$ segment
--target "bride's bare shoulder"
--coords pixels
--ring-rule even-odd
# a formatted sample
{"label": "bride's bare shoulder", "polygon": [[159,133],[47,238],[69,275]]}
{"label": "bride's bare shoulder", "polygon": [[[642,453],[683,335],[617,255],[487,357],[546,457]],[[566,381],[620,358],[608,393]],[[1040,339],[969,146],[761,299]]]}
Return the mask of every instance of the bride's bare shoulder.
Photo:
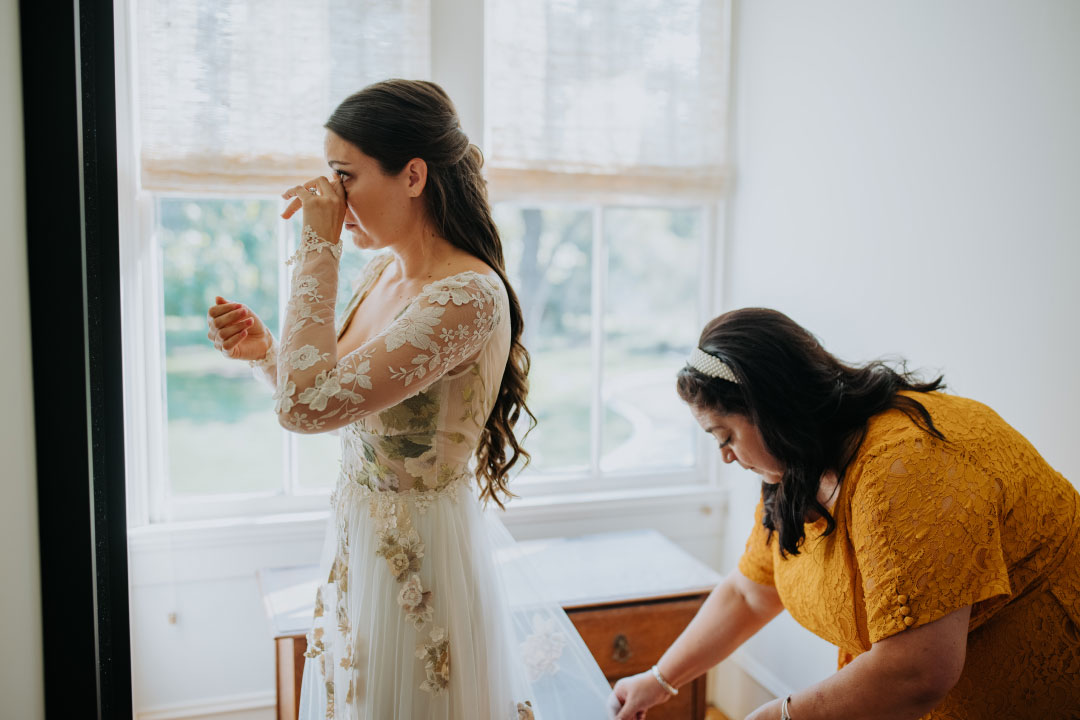
{"label": "bride's bare shoulder", "polygon": [[445,277],[467,272],[474,272],[483,275],[497,276],[497,274],[494,269],[481,259],[465,252],[461,252],[449,258],[445,266],[437,275]]}

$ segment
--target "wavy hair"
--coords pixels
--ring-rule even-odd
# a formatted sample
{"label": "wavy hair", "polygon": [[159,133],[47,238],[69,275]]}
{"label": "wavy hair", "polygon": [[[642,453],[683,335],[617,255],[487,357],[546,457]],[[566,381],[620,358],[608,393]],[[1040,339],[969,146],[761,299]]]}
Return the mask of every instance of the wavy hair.
{"label": "wavy hair", "polygon": [[422,158],[427,165],[427,181],[422,194],[430,220],[438,234],[458,248],[474,255],[495,270],[507,290],[510,309],[511,343],[496,402],[481,433],[477,455],[477,479],[481,488],[481,498],[503,506],[503,498],[514,497],[508,487],[508,473],[520,459],[527,465],[530,458],[513,431],[523,412],[529,417],[529,431],[537,420],[526,404],[530,355],[522,343],[523,315],[519,301],[507,277],[501,239],[491,214],[485,181],[481,173],[483,157],[479,148],[471,143],[461,127],[455,107],[446,92],[433,82],[394,79],[370,85],[348,97],[334,111],[324,126],[377,161],[385,174],[397,175],[412,158]]}
{"label": "wavy hair", "polygon": [[842,483],[844,471],[864,438],[870,418],[889,409],[899,409],[927,433],[944,440],[924,405],[900,391],[930,392],[945,388],[942,375],[929,382],[922,382],[901,363],[898,370],[879,360],[856,366],[845,364],[824,349],[813,335],[781,312],[762,308],[748,308],[730,311],[712,320],[701,333],[698,347],[730,365],[739,383],[706,376],[688,365],[677,373],[677,390],[682,400],[695,407],[744,415],[760,430],[767,450],[785,467],[781,483],[762,483],[765,510],[762,523],[769,531],[778,533],[781,553],[796,555],[805,536],[804,520],[811,511],[827,519],[826,535],[836,529],[835,519],[817,498],[821,475],[833,469]]}

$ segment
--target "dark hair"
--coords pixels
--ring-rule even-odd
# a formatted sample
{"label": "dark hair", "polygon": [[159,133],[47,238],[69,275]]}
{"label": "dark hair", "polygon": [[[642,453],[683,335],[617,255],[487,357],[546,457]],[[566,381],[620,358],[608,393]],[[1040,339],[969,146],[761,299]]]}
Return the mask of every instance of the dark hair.
{"label": "dark hair", "polygon": [[925,407],[913,398],[898,394],[902,390],[929,392],[944,388],[943,377],[922,383],[901,363],[899,372],[880,360],[857,366],[847,365],[825,350],[813,335],[781,312],[762,308],[745,308],[726,313],[709,322],[699,338],[699,348],[729,364],[739,383],[706,376],[688,365],[678,372],[677,389],[681,398],[691,406],[744,415],[760,430],[767,450],[786,468],[779,484],[762,483],[765,510],[763,526],[778,533],[781,553],[797,555],[804,536],[805,515],[812,510],[827,519],[826,535],[835,530],[835,519],[817,498],[821,475],[833,469],[842,482],[844,470],[864,438],[870,417],[890,409],[900,409],[929,434],[944,440]]}
{"label": "dark hair", "polygon": [[[484,261],[499,275],[509,296],[511,344],[497,399],[479,439],[477,473],[484,499],[492,499],[502,508],[500,494],[511,497],[506,478],[512,466],[521,458],[527,464],[530,457],[513,432],[522,412],[530,417],[530,430],[537,421],[526,405],[530,356],[522,344],[523,316],[520,303],[506,275],[501,238],[491,215],[485,181],[481,173],[483,158],[479,148],[471,144],[461,128],[455,108],[446,92],[433,82],[394,79],[370,85],[347,98],[334,111],[324,126],[377,161],[385,174],[398,174],[413,157],[423,159],[427,165],[427,180],[423,193],[429,218],[438,234],[457,247]],[[507,445],[512,453],[506,457]]]}

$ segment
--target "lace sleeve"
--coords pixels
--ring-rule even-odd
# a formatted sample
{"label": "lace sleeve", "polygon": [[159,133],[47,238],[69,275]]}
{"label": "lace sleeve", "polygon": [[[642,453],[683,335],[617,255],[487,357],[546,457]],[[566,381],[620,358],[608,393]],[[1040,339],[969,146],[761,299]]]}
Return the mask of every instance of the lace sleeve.
{"label": "lace sleeve", "polygon": [[257,380],[258,380],[271,389],[276,389],[277,365],[277,361],[278,347],[275,339],[271,335],[271,343],[262,359],[248,361]]}
{"label": "lace sleeve", "polygon": [[283,427],[301,433],[325,432],[347,425],[366,415],[384,410],[419,392],[477,353],[500,323],[498,282],[470,271],[428,285],[384,331],[341,359],[337,358],[337,340],[333,322],[340,245],[326,242],[305,227],[302,245],[290,262],[296,262],[285,320],[283,341],[278,352],[275,410]]}

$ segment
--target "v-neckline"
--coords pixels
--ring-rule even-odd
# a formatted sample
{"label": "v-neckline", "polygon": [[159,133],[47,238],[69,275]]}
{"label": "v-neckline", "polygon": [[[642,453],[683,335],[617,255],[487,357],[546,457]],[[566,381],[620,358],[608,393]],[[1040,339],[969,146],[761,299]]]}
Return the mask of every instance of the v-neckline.
{"label": "v-neckline", "polygon": [[337,334],[337,341],[340,341],[349,327],[357,311],[394,257],[391,253],[387,253],[381,258],[373,259],[373,262],[381,262],[381,266],[376,268],[370,275],[368,279],[354,295],[350,302]]}
{"label": "v-neckline", "polygon": [[[383,264],[374,270],[369,278],[356,292],[350,302],[337,333],[338,343],[350,326],[357,311],[394,257],[391,253],[387,253],[384,259],[379,260]],[[361,347],[381,334],[416,301],[417,295],[404,305],[389,323],[359,345]],[[480,273],[474,270],[466,270],[431,282],[444,282],[457,277],[471,274],[485,279],[494,284],[491,273]]]}

